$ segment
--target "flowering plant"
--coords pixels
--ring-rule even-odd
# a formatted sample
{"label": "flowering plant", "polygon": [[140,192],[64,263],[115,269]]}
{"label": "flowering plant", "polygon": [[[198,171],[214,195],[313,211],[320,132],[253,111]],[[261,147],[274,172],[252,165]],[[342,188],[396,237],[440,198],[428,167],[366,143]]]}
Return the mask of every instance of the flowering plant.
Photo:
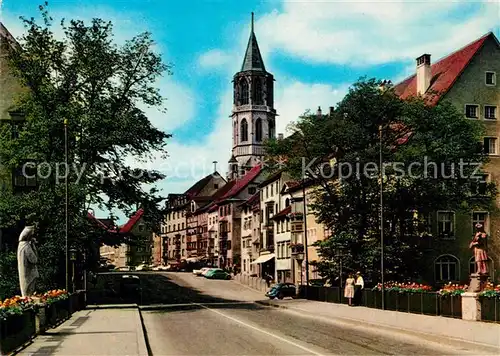
{"label": "flowering plant", "polygon": [[69,298],[68,293],[64,290],[53,290],[47,292],[43,294],[36,294],[31,297],[26,297],[16,296],[6,299],[2,302],[0,302],[0,319],[6,320],[8,316],[13,315],[20,315],[26,310],[31,309],[36,310],[46,305],[52,304],[52,303]]}
{"label": "flowering plant", "polygon": [[493,283],[489,282],[488,282],[485,287],[483,291],[480,294],[480,296],[487,297],[500,297],[500,284],[497,284],[496,287]]}
{"label": "flowering plant", "polygon": [[[387,291],[403,293],[416,293],[429,292],[433,290],[431,286],[418,283],[414,282],[395,282],[391,281],[384,283],[384,289]],[[375,290],[382,291],[382,284],[380,283],[372,289]]]}
{"label": "flowering plant", "polygon": [[454,296],[458,296],[462,294],[466,291],[467,291],[468,287],[467,285],[453,284],[450,282],[437,292],[442,296],[446,296],[450,295]]}
{"label": "flowering plant", "polygon": [[20,315],[26,310],[32,308],[32,299],[28,297],[15,296],[7,299],[0,303],[0,319],[6,320],[8,316],[13,315]]}

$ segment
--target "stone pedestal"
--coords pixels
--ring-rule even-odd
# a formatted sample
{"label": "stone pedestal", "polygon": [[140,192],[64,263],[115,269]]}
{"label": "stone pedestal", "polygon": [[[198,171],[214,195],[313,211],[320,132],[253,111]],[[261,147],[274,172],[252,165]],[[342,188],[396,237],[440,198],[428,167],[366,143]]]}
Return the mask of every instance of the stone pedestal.
{"label": "stone pedestal", "polygon": [[478,297],[479,294],[474,292],[466,292],[461,295],[462,311],[462,319],[467,320],[481,321],[481,305],[480,301]]}
{"label": "stone pedestal", "polygon": [[468,290],[468,292],[475,293],[477,293],[483,290],[488,280],[488,275],[481,275],[476,273],[470,275],[470,282]]}

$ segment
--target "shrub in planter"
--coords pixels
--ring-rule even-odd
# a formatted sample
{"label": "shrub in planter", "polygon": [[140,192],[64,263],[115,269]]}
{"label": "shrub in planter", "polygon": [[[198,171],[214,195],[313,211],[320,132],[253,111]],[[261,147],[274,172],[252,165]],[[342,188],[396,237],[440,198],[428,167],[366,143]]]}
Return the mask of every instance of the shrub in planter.
{"label": "shrub in planter", "polygon": [[36,332],[35,313],[32,307],[32,302],[30,298],[25,298],[17,296],[15,297],[6,299],[6,300],[0,303],[0,342],[1,354],[7,354],[28,341],[34,336]]}

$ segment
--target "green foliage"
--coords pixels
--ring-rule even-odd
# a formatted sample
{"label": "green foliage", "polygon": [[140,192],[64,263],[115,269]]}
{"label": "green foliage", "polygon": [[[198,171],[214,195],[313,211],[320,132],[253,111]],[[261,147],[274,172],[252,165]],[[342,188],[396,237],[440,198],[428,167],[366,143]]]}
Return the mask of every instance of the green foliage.
{"label": "green foliage", "polygon": [[0,253],[0,302],[7,298],[19,293],[19,282],[17,270],[17,260],[16,253],[11,252],[9,253]]}
{"label": "green foliage", "polygon": [[[427,227],[423,216],[439,209],[470,210],[474,207],[492,210],[496,187],[491,183],[487,188],[485,194],[479,197],[473,191],[475,185],[470,183],[476,167],[464,163],[476,163],[483,166],[488,157],[480,151],[475,143],[480,141],[483,128],[478,121],[468,120],[449,103],[441,103],[436,106],[427,106],[421,99],[401,100],[392,89],[380,90],[379,81],[363,79],[353,85],[331,116],[318,116],[307,113],[291,126],[292,134],[285,140],[268,142],[269,162],[287,159],[286,169],[293,177],[312,181],[316,187],[313,208],[318,222],[325,224],[332,232],[331,238],[317,242],[322,260],[318,264],[318,270],[326,277],[336,277],[340,270],[336,249],[343,248],[344,271],[362,271],[368,280],[377,281],[380,275],[380,150],[384,161],[384,258],[386,278],[394,280],[417,278]],[[449,178],[454,166],[456,174],[455,178]],[[430,165],[424,162],[435,162],[437,167]],[[333,158],[337,161],[333,164],[329,160]]]}
{"label": "green foliage", "polygon": [[[154,154],[166,155],[166,142],[171,135],[156,128],[143,111],[149,106],[164,110],[164,100],[155,85],[161,76],[170,73],[170,68],[154,50],[154,44],[150,33],[143,33],[120,45],[115,44],[112,24],[96,18],[88,24],[78,20],[62,21],[63,39],[57,37],[46,6],[40,6],[43,23],[39,24],[33,19],[23,19],[26,32],[19,40],[20,46],[13,46],[9,53],[10,69],[26,89],[18,98],[17,110],[25,116],[17,138],[13,138],[9,124],[0,125],[0,160],[5,170],[13,170],[27,160],[37,162],[39,169],[36,189],[19,193],[15,191],[2,192],[0,199],[0,227],[10,227],[21,222],[36,223],[40,260],[40,287],[46,290],[60,286],[64,280],[65,206],[65,174],[69,190],[69,237],[71,246],[76,247],[82,256],[83,251],[90,263],[97,264],[98,258],[96,250],[101,243],[116,245],[124,241],[91,224],[86,217],[88,206],[121,210],[128,214],[139,205],[145,210],[143,217],[147,226],[157,231],[159,218],[162,213],[160,206],[161,197],[156,189],[147,190],[146,187],[165,177],[158,171],[131,166],[129,157],[133,156],[145,161]],[[67,123],[69,171],[65,167],[65,119]],[[55,175],[58,168],[61,175]]]}

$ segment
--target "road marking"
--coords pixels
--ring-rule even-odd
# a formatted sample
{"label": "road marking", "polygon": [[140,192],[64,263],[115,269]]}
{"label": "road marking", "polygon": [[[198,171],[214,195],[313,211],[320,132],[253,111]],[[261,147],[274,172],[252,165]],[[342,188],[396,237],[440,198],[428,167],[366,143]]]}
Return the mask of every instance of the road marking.
{"label": "road marking", "polygon": [[235,322],[254,330],[262,333],[272,337],[296,347],[301,349],[306,352],[319,356],[323,356],[323,355],[292,341],[288,340],[284,338],[269,332],[235,318],[218,311],[210,308],[198,303],[192,303],[217,314]]}

